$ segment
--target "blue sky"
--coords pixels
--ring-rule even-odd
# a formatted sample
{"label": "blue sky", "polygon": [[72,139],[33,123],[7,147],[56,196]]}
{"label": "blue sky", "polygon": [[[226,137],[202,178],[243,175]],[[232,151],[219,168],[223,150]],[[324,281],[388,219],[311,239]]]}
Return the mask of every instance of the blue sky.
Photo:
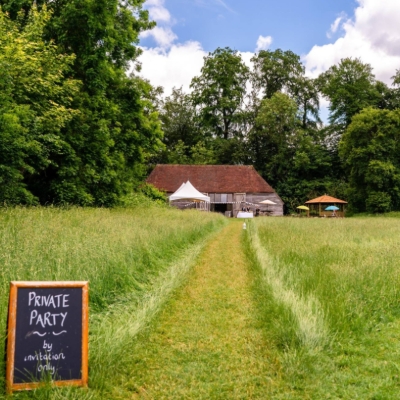
{"label": "blue sky", "polygon": [[[236,50],[254,52],[259,35],[273,37],[273,48],[289,49],[298,54],[306,53],[316,44],[322,45],[333,41],[326,36],[330,26],[341,14],[352,15],[357,5],[356,1],[350,0],[267,0],[263,1],[225,0],[166,0],[164,4],[175,21],[173,29],[181,42],[192,40],[200,42],[206,51],[212,51],[219,47],[230,47]],[[149,38],[142,41],[142,45],[151,47],[155,45],[154,39]]]}
{"label": "blue sky", "polygon": [[301,56],[308,75],[314,78],[345,57],[357,57],[371,65],[377,78],[390,85],[391,78],[400,67],[400,0],[264,0],[257,1],[245,0],[147,0],[145,6],[149,11],[151,18],[157,22],[157,27],[153,30],[142,33],[140,44],[144,50],[140,59],[142,66],[141,74],[153,84],[165,87],[165,94],[169,94],[174,86],[188,90],[191,79],[200,73],[203,62],[203,57],[217,48],[228,46],[240,52],[244,61],[251,67],[250,58],[260,49],[276,49],[291,50]]}

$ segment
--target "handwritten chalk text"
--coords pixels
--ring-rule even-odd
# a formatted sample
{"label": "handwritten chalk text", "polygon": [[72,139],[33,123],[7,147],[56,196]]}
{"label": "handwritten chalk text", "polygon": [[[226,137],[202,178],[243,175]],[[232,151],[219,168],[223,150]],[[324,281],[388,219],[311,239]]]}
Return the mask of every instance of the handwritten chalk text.
{"label": "handwritten chalk text", "polygon": [[64,323],[68,313],[67,312],[63,313],[54,313],[46,312],[43,314],[40,313],[35,309],[31,311],[30,316],[29,325],[38,325],[40,324],[43,328],[47,326],[54,326],[58,324],[56,323],[61,323],[61,326],[64,326]]}
{"label": "handwritten chalk text", "polygon": [[69,297],[69,294],[49,295],[45,296],[41,295],[36,295],[36,292],[31,291],[33,292],[29,292],[28,299],[28,305],[30,306],[32,305],[36,307],[50,307],[57,308],[64,307],[69,307],[67,297]]}

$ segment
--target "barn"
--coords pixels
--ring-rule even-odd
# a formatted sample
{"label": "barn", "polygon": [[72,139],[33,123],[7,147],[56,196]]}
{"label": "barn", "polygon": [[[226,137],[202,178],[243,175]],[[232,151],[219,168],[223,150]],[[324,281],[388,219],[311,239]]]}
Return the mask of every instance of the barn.
{"label": "barn", "polygon": [[[260,208],[260,214],[279,216],[283,215],[283,202],[275,191],[257,172],[253,166],[221,165],[182,165],[158,164],[148,177],[147,183],[151,184],[158,189],[166,192],[168,196],[175,192],[183,183],[189,180],[196,189],[209,196],[211,201],[210,208],[211,211],[219,212],[236,217],[237,213],[244,207],[249,207],[254,212]],[[268,199],[277,204],[274,205],[265,205],[259,203]],[[182,202],[176,205],[181,208],[189,205]]]}

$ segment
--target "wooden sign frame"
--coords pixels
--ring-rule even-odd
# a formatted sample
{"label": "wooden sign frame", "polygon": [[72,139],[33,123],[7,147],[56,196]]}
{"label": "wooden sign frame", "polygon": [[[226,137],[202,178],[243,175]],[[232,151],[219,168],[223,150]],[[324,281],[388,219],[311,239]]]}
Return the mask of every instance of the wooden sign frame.
{"label": "wooden sign frame", "polygon": [[33,289],[42,289],[51,288],[55,289],[74,288],[82,288],[82,339],[81,344],[82,348],[81,355],[81,378],[68,380],[55,380],[51,383],[56,386],[87,386],[88,378],[88,311],[89,307],[88,300],[88,281],[11,281],[10,286],[8,325],[7,348],[6,381],[7,393],[18,390],[29,390],[42,386],[43,382],[38,381],[22,383],[14,383],[15,354],[16,348],[16,337],[18,304],[18,291],[20,288]]}

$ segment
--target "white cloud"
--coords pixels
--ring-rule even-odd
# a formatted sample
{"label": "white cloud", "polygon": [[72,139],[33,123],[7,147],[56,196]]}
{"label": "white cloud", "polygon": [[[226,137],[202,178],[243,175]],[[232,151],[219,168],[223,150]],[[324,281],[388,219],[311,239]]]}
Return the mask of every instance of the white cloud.
{"label": "white cloud", "polygon": [[261,50],[267,50],[270,46],[271,45],[273,40],[271,36],[268,36],[264,37],[260,35],[257,41],[256,53],[257,52]]}
{"label": "white cloud", "polygon": [[193,77],[199,74],[204,62],[203,57],[207,55],[199,42],[186,42],[188,43],[172,45],[170,49],[166,50],[162,48],[145,48],[140,58],[142,66],[141,76],[147,79],[155,86],[160,86],[164,87],[164,95],[170,95],[173,87],[182,87],[185,92],[189,92],[189,86]]}
{"label": "white cloud", "polygon": [[244,63],[248,68],[252,69],[253,67],[253,62],[252,64],[251,59],[254,55],[254,53],[250,52],[239,52]]}
{"label": "white cloud", "polygon": [[331,32],[334,33],[336,32],[342,19],[342,17],[338,17],[331,26]]}
{"label": "white cloud", "polygon": [[145,38],[152,37],[158,47],[169,48],[172,44],[177,38],[176,34],[172,31],[172,27],[174,23],[168,10],[164,6],[164,0],[147,0],[145,5],[149,12],[150,19],[157,22],[157,26],[150,30],[141,33],[140,37]]}
{"label": "white cloud", "polygon": [[178,38],[172,29],[174,22],[169,12],[164,6],[164,0],[147,0],[145,4],[149,12],[151,18],[157,22],[157,26],[153,29],[142,33],[140,37],[145,38],[152,37],[156,43],[156,47],[149,48],[145,47],[142,48],[143,52],[140,58],[142,68],[140,74],[143,78],[148,79],[152,85],[164,87],[164,95],[170,95],[174,86],[177,88],[182,87],[184,91],[188,92],[190,90],[189,86],[193,77],[199,74],[203,63],[203,57],[207,54],[203,49],[199,42],[191,41],[181,44],[174,43]]}
{"label": "white cloud", "polygon": [[162,7],[150,7],[149,10],[149,14],[151,19],[156,21],[159,22],[170,22],[171,20],[171,16],[169,12],[166,8]]}
{"label": "white cloud", "polygon": [[166,49],[164,48],[169,48],[172,44],[177,38],[177,36],[172,30],[170,27],[162,27],[156,26],[156,27],[150,30],[144,31],[146,32],[141,33],[141,38],[153,37],[153,38],[157,44],[157,46]]}
{"label": "white cloud", "polygon": [[[150,14],[151,18],[157,21],[157,26],[153,29],[142,33],[140,37],[145,38],[152,37],[158,46],[154,47],[142,47],[143,52],[139,60],[142,66],[140,74],[143,78],[148,79],[153,86],[163,86],[166,97],[171,94],[173,87],[177,88],[182,87],[185,92],[190,92],[190,84],[194,76],[200,75],[204,62],[204,57],[208,54],[199,42],[195,41],[190,41],[183,43],[176,43],[177,35],[173,32],[172,27],[174,23],[173,19],[168,11],[164,6],[164,0],[147,0],[145,4]],[[257,42],[257,48],[267,49],[273,39],[269,36],[266,37],[260,36]],[[241,52],[242,59],[248,67],[252,67],[251,59],[254,54],[250,52]],[[224,1],[217,0],[216,2],[228,9],[227,5]]]}
{"label": "white cloud", "polygon": [[[174,44],[168,49],[160,47],[156,48],[142,48],[143,53],[140,57],[142,68],[140,74],[143,78],[147,79],[155,86],[162,86],[164,89],[164,95],[167,96],[171,94],[173,87],[179,88],[183,87],[184,92],[191,92],[190,85],[193,77],[200,75],[204,62],[204,57],[208,55],[199,42],[191,41],[182,44]],[[251,59],[255,54],[251,52],[239,52],[245,64],[252,69],[252,64]]]}
{"label": "white cloud", "polygon": [[159,7],[163,6],[164,2],[164,0],[147,0],[145,4],[147,6],[152,6]]}
{"label": "white cloud", "polygon": [[346,57],[359,58],[364,62],[371,64],[376,78],[390,84],[395,71],[400,68],[400,31],[399,27],[400,13],[400,0],[392,0],[378,1],[374,0],[357,0],[359,4],[355,11],[354,18],[337,22],[337,27],[334,21],[332,26],[337,30],[340,24],[344,34],[333,43],[321,46],[314,46],[308,54],[303,57],[307,72],[311,76],[316,76],[323,72],[333,65],[339,63],[341,59]]}
{"label": "white cloud", "polygon": [[171,20],[171,16],[169,12],[164,6],[164,0],[147,0],[145,4],[145,5],[149,12],[151,19],[152,19],[158,22],[170,22]]}
{"label": "white cloud", "polygon": [[339,16],[341,17],[336,18],[336,20],[331,24],[329,32],[327,33],[327,37],[329,38],[333,37],[331,36],[336,33],[338,29],[343,18],[343,16]]}

